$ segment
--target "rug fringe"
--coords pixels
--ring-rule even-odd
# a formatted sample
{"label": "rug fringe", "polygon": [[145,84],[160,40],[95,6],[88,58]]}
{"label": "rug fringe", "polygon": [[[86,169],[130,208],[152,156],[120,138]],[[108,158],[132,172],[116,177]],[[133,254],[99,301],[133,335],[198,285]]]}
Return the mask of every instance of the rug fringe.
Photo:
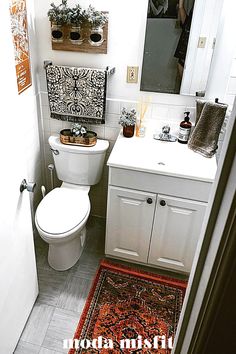
{"label": "rug fringe", "polygon": [[171,284],[181,288],[186,289],[187,285],[187,280],[183,280],[157,274],[150,272],[137,268],[131,267],[127,265],[116,263],[107,259],[102,259],[100,263],[101,266],[111,269],[116,270],[133,275],[139,277],[143,275],[144,277],[142,278],[147,278],[147,277],[151,280],[158,282],[160,281],[163,282],[167,281],[171,283]]}

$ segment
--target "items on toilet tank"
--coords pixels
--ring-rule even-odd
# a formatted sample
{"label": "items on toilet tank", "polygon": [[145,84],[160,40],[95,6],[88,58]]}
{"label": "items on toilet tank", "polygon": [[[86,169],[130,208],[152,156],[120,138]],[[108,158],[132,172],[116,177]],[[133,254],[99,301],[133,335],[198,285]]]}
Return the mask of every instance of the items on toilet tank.
{"label": "items on toilet tank", "polygon": [[183,144],[187,144],[190,136],[192,124],[190,121],[190,112],[184,112],[185,116],[184,120],[180,123],[179,134],[178,138],[178,142]]}

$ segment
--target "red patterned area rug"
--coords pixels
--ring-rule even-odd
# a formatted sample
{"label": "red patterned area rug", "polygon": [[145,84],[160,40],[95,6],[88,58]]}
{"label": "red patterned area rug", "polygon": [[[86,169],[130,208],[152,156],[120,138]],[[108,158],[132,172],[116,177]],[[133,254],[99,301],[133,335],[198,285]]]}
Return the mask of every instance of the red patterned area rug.
{"label": "red patterned area rug", "polygon": [[88,353],[114,354],[123,353],[158,353],[162,354],[171,353],[172,344],[176,330],[186,288],[187,282],[146,272],[110,262],[104,259],[101,263],[95,278],[73,340],[75,349],[70,349],[69,354]]}

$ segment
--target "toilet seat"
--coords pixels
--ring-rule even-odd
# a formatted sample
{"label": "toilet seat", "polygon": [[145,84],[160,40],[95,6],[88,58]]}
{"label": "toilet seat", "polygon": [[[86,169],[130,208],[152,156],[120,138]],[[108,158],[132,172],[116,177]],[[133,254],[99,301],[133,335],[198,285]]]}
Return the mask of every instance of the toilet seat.
{"label": "toilet seat", "polygon": [[90,211],[90,203],[88,195],[88,192],[82,189],[68,188],[55,188],[43,198],[38,207],[36,212],[35,219],[37,226],[45,233],[51,238],[63,238],[68,233],[76,228],[81,224],[83,224],[84,219],[87,219],[88,215]]}

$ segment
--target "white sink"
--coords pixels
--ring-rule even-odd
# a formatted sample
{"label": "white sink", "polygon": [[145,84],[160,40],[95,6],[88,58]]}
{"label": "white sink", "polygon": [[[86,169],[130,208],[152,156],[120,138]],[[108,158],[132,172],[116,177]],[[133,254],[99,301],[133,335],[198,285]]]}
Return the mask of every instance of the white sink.
{"label": "white sink", "polygon": [[122,168],[134,170],[145,171],[151,173],[176,176],[186,178],[208,181],[214,180],[217,167],[215,157],[208,159],[189,149],[187,145],[176,142],[165,142],[156,140],[149,136],[142,138],[135,137],[129,138],[124,138],[122,132],[118,137],[107,164],[112,167]]}

